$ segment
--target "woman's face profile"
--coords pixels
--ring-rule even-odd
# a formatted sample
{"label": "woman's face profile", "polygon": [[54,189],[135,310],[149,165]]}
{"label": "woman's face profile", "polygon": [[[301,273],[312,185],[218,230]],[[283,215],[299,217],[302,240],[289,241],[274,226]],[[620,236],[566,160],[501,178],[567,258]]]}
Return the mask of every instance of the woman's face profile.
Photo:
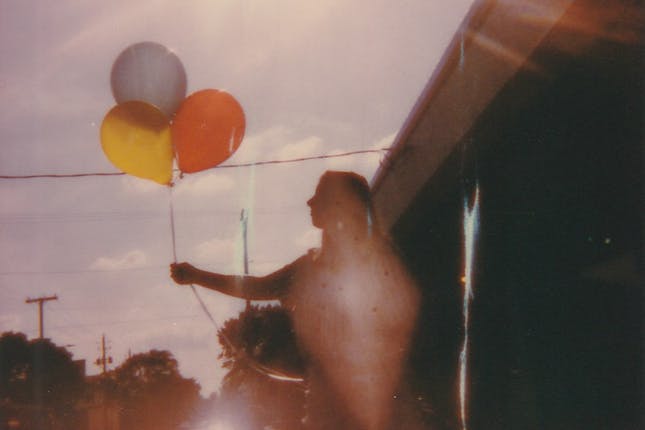
{"label": "woman's face profile", "polygon": [[315,194],[307,201],[307,204],[310,208],[310,213],[313,226],[324,229],[330,220],[330,207],[334,204],[331,200],[329,194],[330,194],[329,190],[325,190],[319,185],[316,190]]}

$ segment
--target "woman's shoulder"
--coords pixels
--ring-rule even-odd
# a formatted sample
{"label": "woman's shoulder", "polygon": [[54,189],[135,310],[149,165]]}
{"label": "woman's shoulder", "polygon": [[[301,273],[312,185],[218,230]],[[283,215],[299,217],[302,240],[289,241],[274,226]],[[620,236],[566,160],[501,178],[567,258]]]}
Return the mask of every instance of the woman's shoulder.
{"label": "woman's shoulder", "polygon": [[279,276],[284,275],[290,278],[294,276],[296,273],[300,272],[307,266],[313,263],[319,258],[320,254],[320,249],[316,248],[311,248],[306,253],[277,271],[272,274],[274,276]]}

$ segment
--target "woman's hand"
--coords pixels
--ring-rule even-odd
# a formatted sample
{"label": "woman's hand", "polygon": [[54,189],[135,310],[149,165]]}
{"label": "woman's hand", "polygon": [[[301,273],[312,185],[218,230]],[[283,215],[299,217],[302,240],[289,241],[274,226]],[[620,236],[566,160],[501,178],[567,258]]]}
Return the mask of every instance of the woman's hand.
{"label": "woman's hand", "polygon": [[194,283],[194,275],[197,269],[189,263],[184,262],[182,263],[174,263],[170,265],[170,270],[172,279],[177,283],[183,285],[190,284]]}

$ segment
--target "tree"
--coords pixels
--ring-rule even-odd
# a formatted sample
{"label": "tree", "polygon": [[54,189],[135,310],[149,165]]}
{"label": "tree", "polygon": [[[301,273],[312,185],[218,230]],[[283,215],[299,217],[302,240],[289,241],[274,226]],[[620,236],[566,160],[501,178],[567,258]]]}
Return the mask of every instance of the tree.
{"label": "tree", "polygon": [[4,400],[9,399],[15,402],[27,402],[29,399],[29,391],[26,382],[28,373],[31,371],[30,366],[30,345],[25,335],[21,333],[5,332],[0,339],[0,399]]}
{"label": "tree", "polygon": [[84,391],[84,377],[82,368],[73,361],[71,353],[64,348],[57,346],[47,339],[36,339],[29,341],[23,333],[5,332],[0,338],[0,400],[3,410],[1,415],[14,415],[19,416],[24,428],[30,427],[42,429],[50,428],[56,425],[69,428],[75,427],[78,403]]}
{"label": "tree", "polygon": [[298,376],[304,374],[304,360],[298,349],[289,317],[282,307],[276,306],[259,307],[251,306],[239,314],[237,318],[229,319],[217,333],[223,351],[220,356],[223,361],[223,366],[229,370],[223,381],[221,402],[240,402],[244,403],[251,422],[248,426],[256,428],[296,429],[300,427],[304,412],[304,385],[279,379],[285,376]]}
{"label": "tree", "polygon": [[122,406],[122,428],[126,430],[130,429],[143,430],[149,429],[162,430],[170,430],[175,429],[188,418],[198,402],[200,386],[194,380],[182,377],[178,369],[178,364],[169,351],[152,350],[146,353],[136,354],[129,358],[111,374],[111,393]]}

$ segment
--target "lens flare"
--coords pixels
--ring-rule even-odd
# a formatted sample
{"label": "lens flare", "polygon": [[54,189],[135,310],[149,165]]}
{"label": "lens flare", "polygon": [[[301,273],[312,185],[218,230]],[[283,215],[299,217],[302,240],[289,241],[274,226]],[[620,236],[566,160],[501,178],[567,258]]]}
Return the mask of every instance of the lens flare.
{"label": "lens flare", "polygon": [[463,430],[467,430],[467,413],[466,409],[467,391],[468,350],[469,344],[470,306],[473,297],[473,281],[472,277],[474,262],[474,257],[479,226],[479,186],[477,185],[475,189],[472,208],[469,208],[468,199],[465,199],[464,204],[463,232],[464,236],[464,273],[461,279],[464,287],[463,298],[463,317],[464,337],[459,359],[459,383],[460,417]]}

